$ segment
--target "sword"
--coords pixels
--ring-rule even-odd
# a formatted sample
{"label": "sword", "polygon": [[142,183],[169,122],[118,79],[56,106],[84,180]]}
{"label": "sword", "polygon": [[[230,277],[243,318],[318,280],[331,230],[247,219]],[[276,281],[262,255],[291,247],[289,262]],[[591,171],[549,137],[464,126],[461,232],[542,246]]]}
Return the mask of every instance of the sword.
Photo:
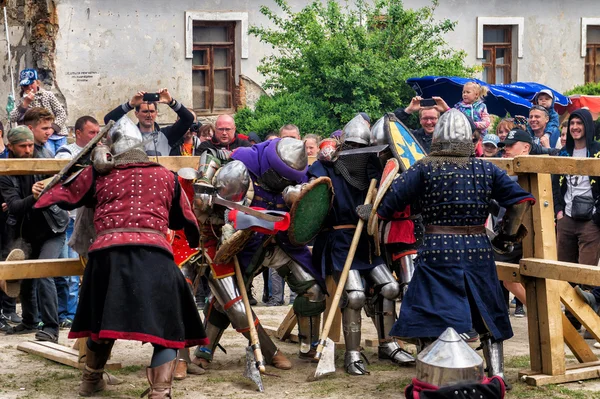
{"label": "sword", "polygon": [[389,149],[389,145],[388,144],[384,144],[384,145],[373,146],[353,149],[349,150],[342,151],[337,154],[339,156],[343,156],[361,154],[379,154],[384,152]]}

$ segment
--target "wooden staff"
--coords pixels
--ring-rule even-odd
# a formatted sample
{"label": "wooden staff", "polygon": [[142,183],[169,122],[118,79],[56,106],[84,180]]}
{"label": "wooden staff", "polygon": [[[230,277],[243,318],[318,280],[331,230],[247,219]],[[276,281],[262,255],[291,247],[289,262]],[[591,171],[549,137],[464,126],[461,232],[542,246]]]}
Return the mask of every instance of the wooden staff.
{"label": "wooden staff", "polygon": [[261,373],[265,373],[265,364],[260,345],[251,307],[249,301],[243,277],[237,256],[234,256],[234,260],[235,272],[240,293],[242,297],[243,303],[246,311],[249,327],[250,339],[250,343],[253,350],[257,368]]}
{"label": "wooden staff", "polygon": [[[340,277],[334,297],[330,305],[330,309],[335,309],[339,304],[355,254],[362,232],[365,221],[359,218],[356,229],[354,234],[343,270]],[[315,358],[320,360],[323,349],[335,316],[335,312],[330,310],[321,333]],[[377,182],[377,179],[372,179],[367,194],[364,205],[370,205]]]}

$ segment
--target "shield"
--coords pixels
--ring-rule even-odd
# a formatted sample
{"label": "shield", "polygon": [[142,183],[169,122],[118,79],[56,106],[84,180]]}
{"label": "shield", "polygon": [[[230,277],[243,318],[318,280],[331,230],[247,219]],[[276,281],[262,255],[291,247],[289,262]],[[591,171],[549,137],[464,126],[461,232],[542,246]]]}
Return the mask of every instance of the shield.
{"label": "shield", "polygon": [[321,229],[332,205],[334,195],[331,180],[327,177],[321,177],[312,181],[303,187],[297,199],[291,207],[290,216],[290,224],[288,231],[290,242],[295,245],[304,245],[312,240],[318,233]]}
{"label": "shield", "polygon": [[91,153],[96,144],[104,138],[112,128],[115,123],[114,121],[109,121],[101,131],[75,156],[68,163],[59,173],[54,176],[48,184],[46,184],[40,196],[49,190],[58,183],[65,180],[73,173],[81,169],[81,164]]}
{"label": "shield", "polygon": [[222,264],[229,263],[235,255],[241,251],[245,246],[248,242],[252,236],[254,232],[249,229],[244,230],[239,230],[234,233],[231,237],[221,244],[216,252],[213,263],[218,264]]}
{"label": "shield", "polygon": [[374,235],[378,229],[377,209],[387,191],[392,184],[400,168],[400,164],[398,160],[394,158],[388,160],[384,168],[377,193],[375,197],[372,210],[368,220],[367,229],[369,235]]}
{"label": "shield", "polygon": [[414,137],[409,129],[396,118],[394,114],[390,113],[385,116],[386,123],[384,123],[384,133],[393,155],[399,162],[400,168],[401,171],[405,171],[412,165],[419,160],[425,157],[426,153],[419,143]]}

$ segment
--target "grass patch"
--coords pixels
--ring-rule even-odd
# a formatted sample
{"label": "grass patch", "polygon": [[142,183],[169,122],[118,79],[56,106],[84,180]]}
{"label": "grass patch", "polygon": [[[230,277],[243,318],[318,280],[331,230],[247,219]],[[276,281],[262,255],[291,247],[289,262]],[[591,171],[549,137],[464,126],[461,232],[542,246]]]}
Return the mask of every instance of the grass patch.
{"label": "grass patch", "polygon": [[524,369],[529,367],[530,365],[530,359],[529,355],[524,355],[520,356],[513,356],[505,359],[505,367],[510,368]]}
{"label": "grass patch", "polygon": [[[327,397],[331,394],[340,390],[341,389],[338,383],[333,379],[325,379],[320,381],[312,382],[310,386],[310,391],[318,397]],[[331,375],[327,378],[332,377]]]}
{"label": "grass patch", "polygon": [[403,393],[406,386],[411,383],[411,378],[399,379],[401,380],[394,379],[388,380],[378,384],[374,389],[378,392],[385,392],[387,393],[392,392]]}
{"label": "grass patch", "polygon": [[138,373],[141,370],[145,370],[146,366],[142,365],[129,365],[131,366],[127,366],[120,368],[122,369],[114,370],[110,370],[108,371],[112,374],[119,375],[125,375],[134,373]]}

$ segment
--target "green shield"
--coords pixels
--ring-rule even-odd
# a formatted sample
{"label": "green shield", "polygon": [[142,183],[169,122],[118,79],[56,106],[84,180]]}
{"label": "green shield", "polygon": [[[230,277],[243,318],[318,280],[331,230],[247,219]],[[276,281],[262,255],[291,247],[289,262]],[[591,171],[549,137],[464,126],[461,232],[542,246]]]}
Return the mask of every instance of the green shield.
{"label": "green shield", "polygon": [[332,205],[333,197],[333,190],[331,180],[327,177],[321,177],[312,181],[303,187],[298,199],[292,206],[290,213],[290,225],[288,231],[290,242],[295,245],[303,245],[311,241],[320,231]]}

